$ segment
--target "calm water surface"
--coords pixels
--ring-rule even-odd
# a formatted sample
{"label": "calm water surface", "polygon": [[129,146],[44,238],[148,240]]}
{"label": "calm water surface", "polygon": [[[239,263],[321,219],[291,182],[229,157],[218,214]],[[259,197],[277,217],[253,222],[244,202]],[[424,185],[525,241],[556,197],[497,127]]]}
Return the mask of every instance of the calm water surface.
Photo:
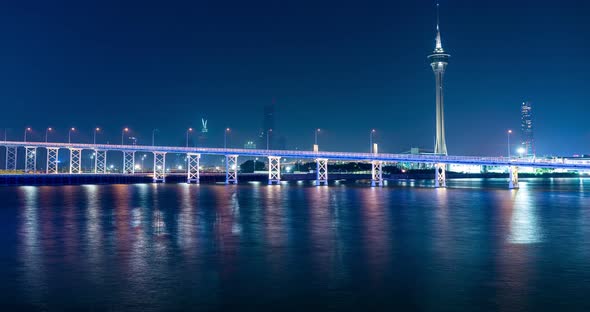
{"label": "calm water surface", "polygon": [[412,181],[393,183],[382,189],[356,185],[313,187],[294,183],[277,186],[246,184],[237,186],[168,184],[53,186],[0,186],[0,305],[1,309],[146,311],[165,310],[354,310],[485,311],[590,311],[590,179],[523,180],[520,191],[508,191],[504,180],[472,180],[450,181],[449,189],[436,189]]}

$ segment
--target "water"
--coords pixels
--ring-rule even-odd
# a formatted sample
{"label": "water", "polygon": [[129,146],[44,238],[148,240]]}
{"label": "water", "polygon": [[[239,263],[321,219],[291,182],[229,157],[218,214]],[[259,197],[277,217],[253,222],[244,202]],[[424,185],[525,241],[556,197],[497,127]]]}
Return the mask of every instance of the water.
{"label": "water", "polygon": [[128,310],[139,311],[174,310],[360,310],[477,311],[590,311],[590,180],[580,179],[521,180],[521,190],[508,191],[504,180],[471,180],[449,181],[450,189],[432,189],[424,182],[411,181],[392,183],[383,189],[344,184],[318,188],[295,183],[279,186],[248,184],[238,186],[165,184],[0,187],[0,309],[5,310]]}

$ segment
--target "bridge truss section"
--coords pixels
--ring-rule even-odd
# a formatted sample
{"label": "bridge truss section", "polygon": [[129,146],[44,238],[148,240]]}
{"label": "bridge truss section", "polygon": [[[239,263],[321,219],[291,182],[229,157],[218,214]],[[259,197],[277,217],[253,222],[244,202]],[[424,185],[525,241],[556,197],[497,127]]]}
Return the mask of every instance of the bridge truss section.
{"label": "bridge truss section", "polygon": [[95,150],[95,157],[94,172],[98,174],[106,174],[107,166],[107,162],[106,164],[107,158],[107,151],[105,150]]}
{"label": "bridge truss section", "polygon": [[226,162],[225,160],[226,168],[226,179],[225,183],[228,184],[237,184],[238,182],[238,155],[226,155]]}
{"label": "bridge truss section", "polygon": [[70,160],[69,173],[72,174],[78,174],[82,173],[81,168],[81,159],[82,149],[76,148],[69,148],[70,152]]}
{"label": "bridge truss section", "polygon": [[510,189],[514,189],[519,188],[518,168],[517,166],[509,166],[508,170],[509,172],[509,187]]}
{"label": "bridge truss section", "polygon": [[316,160],[316,182],[315,182],[317,186],[324,185],[328,185],[328,159],[323,158],[319,158],[317,159]]}
{"label": "bridge truss section", "polygon": [[187,183],[192,184],[190,183],[194,183],[199,184],[200,180],[200,157],[201,155],[197,153],[187,153]]}
{"label": "bridge truss section", "polygon": [[446,164],[442,163],[439,163],[435,164],[435,187],[438,188],[445,188],[446,186]]}
{"label": "bridge truss section", "polygon": [[25,146],[25,159],[26,157],[25,166],[25,173],[34,173],[36,170],[36,147],[31,147],[27,146],[26,148]]}
{"label": "bridge truss section", "polygon": [[161,182],[165,182],[165,169],[166,171],[165,158],[166,152],[153,152],[154,156],[154,170],[153,181],[154,183]]}
{"label": "bridge truss section", "polygon": [[134,159],[135,151],[123,151],[123,174],[134,174],[135,172],[135,168]]}
{"label": "bridge truss section", "polygon": [[281,177],[280,166],[280,161],[281,157],[273,156],[268,156],[269,162],[268,183],[269,185],[276,184],[280,184]]}
{"label": "bridge truss section", "polygon": [[17,161],[17,147],[15,146],[6,146],[6,165],[5,169],[9,171],[16,171]]}
{"label": "bridge truss section", "polygon": [[382,187],[383,185],[383,172],[382,170],[383,166],[383,162],[381,161],[375,160],[373,161],[372,162],[372,171],[371,178],[372,176],[371,185],[373,187],[377,186]]}
{"label": "bridge truss section", "polygon": [[49,174],[57,174],[58,172],[58,156],[59,148],[55,147],[48,147],[46,148],[47,152],[47,156],[46,173]]}

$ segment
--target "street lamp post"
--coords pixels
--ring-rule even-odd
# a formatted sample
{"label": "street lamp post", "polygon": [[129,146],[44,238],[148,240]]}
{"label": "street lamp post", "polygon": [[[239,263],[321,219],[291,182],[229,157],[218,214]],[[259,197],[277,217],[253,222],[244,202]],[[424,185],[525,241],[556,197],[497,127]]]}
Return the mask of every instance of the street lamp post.
{"label": "street lamp post", "polygon": [[49,126],[46,130],[45,135],[45,142],[48,142],[48,132],[52,131],[53,129],[50,127]]}
{"label": "street lamp post", "polygon": [[314,143],[317,147],[318,143],[318,133],[320,132],[320,128],[317,128],[314,132]]}
{"label": "street lamp post", "polygon": [[98,126],[97,128],[94,129],[93,140],[93,144],[97,145],[96,144],[96,138],[97,132],[101,130]]}
{"label": "street lamp post", "polygon": [[71,143],[71,134],[74,130],[75,132],[75,128],[73,127],[69,129],[68,134],[68,143]]}
{"label": "street lamp post", "polygon": [[510,136],[512,132],[512,130],[508,130],[507,133],[507,142],[508,156],[509,160],[511,157],[511,153],[510,140]]}
{"label": "street lamp post", "polygon": [[230,131],[231,131],[230,128],[226,128],[224,132],[224,149],[227,148],[227,136]]}
{"label": "street lamp post", "polygon": [[29,127],[27,127],[24,132],[24,142],[27,142],[27,133],[33,130]]}
{"label": "street lamp post", "polygon": [[123,129],[121,135],[121,145],[124,145],[124,137],[126,132],[129,132],[129,127],[128,129],[127,127]]}
{"label": "street lamp post", "polygon": [[373,129],[370,132],[370,153],[373,153],[373,136],[376,131],[377,130]]}
{"label": "street lamp post", "polygon": [[186,147],[188,147],[189,137],[189,133],[193,131],[193,129],[192,128],[188,128],[186,132]]}
{"label": "street lamp post", "polygon": [[267,142],[267,149],[268,151],[270,146],[269,144],[270,140],[269,142],[270,135],[272,131],[272,129],[268,129],[267,132],[266,136]]}
{"label": "street lamp post", "polygon": [[146,157],[146,154],[143,154],[141,158],[141,171],[143,174],[144,170],[144,161]]}

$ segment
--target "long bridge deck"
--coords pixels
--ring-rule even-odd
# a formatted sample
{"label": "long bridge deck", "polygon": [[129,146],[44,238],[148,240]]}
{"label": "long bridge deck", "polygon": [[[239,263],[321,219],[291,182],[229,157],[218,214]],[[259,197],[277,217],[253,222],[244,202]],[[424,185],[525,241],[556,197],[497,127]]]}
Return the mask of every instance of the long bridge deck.
{"label": "long bridge deck", "polygon": [[269,184],[281,182],[281,159],[287,158],[296,159],[314,159],[317,165],[316,174],[316,185],[328,184],[328,161],[366,161],[372,163],[371,178],[373,186],[383,186],[383,163],[426,163],[433,164],[435,169],[435,187],[446,187],[446,166],[451,164],[466,165],[503,166],[508,168],[510,188],[518,188],[518,167],[561,169],[579,171],[590,171],[590,162],[565,159],[487,157],[469,156],[454,156],[423,154],[357,153],[351,152],[245,149],[223,148],[190,147],[135,145],[94,144],[74,143],[38,142],[0,141],[0,146],[6,146],[6,169],[16,169],[18,148],[25,148],[25,172],[35,172],[37,159],[36,148],[47,148],[47,160],[46,173],[58,174],[58,149],[66,149],[70,150],[69,173],[81,174],[81,150],[94,150],[96,155],[94,173],[107,173],[106,165],[107,151],[123,152],[123,174],[134,174],[135,152],[150,152],[154,154],[153,173],[153,182],[162,182],[169,173],[166,170],[166,154],[187,154],[187,183],[199,183],[200,170],[199,161],[202,154],[225,156],[225,164],[226,184],[238,182],[238,157],[268,157],[268,166]]}

